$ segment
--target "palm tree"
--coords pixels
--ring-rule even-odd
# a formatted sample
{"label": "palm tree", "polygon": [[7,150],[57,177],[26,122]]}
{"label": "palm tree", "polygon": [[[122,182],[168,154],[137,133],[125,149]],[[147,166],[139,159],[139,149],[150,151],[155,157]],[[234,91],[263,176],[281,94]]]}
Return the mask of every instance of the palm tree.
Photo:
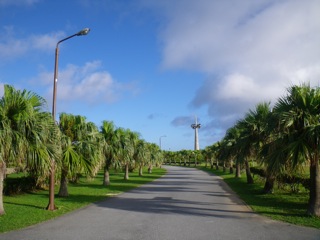
{"label": "palm tree", "polygon": [[148,147],[150,154],[150,158],[148,162],[148,172],[149,174],[152,173],[153,166],[158,162],[160,163],[161,162],[162,154],[160,153],[161,151],[158,145],[153,143],[149,143],[148,146]]}
{"label": "palm tree", "polygon": [[89,122],[87,124],[85,117],[79,115],[75,115],[63,113],[60,116],[60,120],[59,124],[62,135],[62,150],[63,152],[61,168],[61,176],[60,189],[58,195],[61,197],[65,197],[69,195],[67,187],[68,181],[68,177],[72,177],[74,181],[77,181],[78,175],[79,173],[92,174],[94,173],[95,166],[99,164],[100,157],[99,134],[98,128],[94,124]]}
{"label": "palm tree", "polygon": [[129,179],[129,167],[134,165],[135,161],[135,157],[134,157],[136,152],[137,146],[139,142],[139,133],[130,131],[128,128],[125,132],[125,138],[129,141],[126,141],[126,145],[124,150],[125,154],[124,160],[125,172],[124,179],[127,180]]}
{"label": "palm tree", "polygon": [[149,151],[147,148],[147,145],[145,141],[143,140],[139,140],[137,145],[136,148],[134,159],[137,164],[138,164],[139,170],[139,176],[142,176],[143,174],[143,168],[147,162],[147,158],[150,156]]}
{"label": "palm tree", "polygon": [[[174,159],[174,153],[172,151],[168,151],[167,153],[167,157],[169,160],[169,164],[171,165]],[[157,148],[155,147],[157,146],[153,146],[153,148],[152,148],[155,154]]]}
{"label": "palm tree", "polygon": [[320,216],[320,171],[319,164],[320,150],[319,146],[320,142],[320,125],[319,121],[320,117],[320,87],[312,88],[307,84],[299,86],[293,86],[288,89],[288,94],[285,96],[279,99],[274,108],[274,114],[276,114],[279,120],[279,124],[280,134],[275,138],[270,147],[271,151],[268,157],[268,166],[271,171],[276,171],[285,168],[289,163],[292,168],[300,166],[303,164],[309,164],[310,180],[310,189],[307,213],[311,215]]}
{"label": "palm tree", "polygon": [[188,165],[190,168],[191,164],[191,159],[193,155],[193,151],[192,150],[188,150]]}
{"label": "palm tree", "polygon": [[113,153],[116,160],[117,161],[124,167],[125,174],[124,175],[124,179],[127,180],[129,179],[129,168],[130,164],[133,164],[134,160],[133,158],[135,150],[135,147],[138,141],[138,134],[130,131],[129,129],[117,128],[114,133],[114,137],[112,141],[114,142],[114,146]]}
{"label": "palm tree", "polygon": [[[237,124],[233,126],[235,127],[230,128],[227,132],[226,139],[229,143],[229,149],[230,159],[235,159],[235,163],[236,167],[235,177],[240,178],[241,176],[241,166],[243,165],[245,157],[246,151],[242,144],[242,137],[243,129],[238,125],[240,124]],[[230,173],[232,172],[230,167]],[[232,166],[232,161],[231,164]]]}
{"label": "palm tree", "polygon": [[126,145],[127,140],[128,141],[125,137],[125,129],[121,128],[117,128],[114,132],[112,139],[113,146],[112,149],[113,163],[115,166],[115,168],[121,167],[121,166],[123,162],[124,153],[123,152]]}
{"label": "palm tree", "polygon": [[230,152],[229,150],[231,146],[230,142],[223,138],[220,142],[217,152],[217,158],[222,162],[223,166],[223,172],[226,172],[227,170],[227,165],[229,161],[230,163]]}
{"label": "palm tree", "polygon": [[5,174],[5,170],[7,165],[15,166],[20,165],[36,177],[42,177],[48,175],[51,168],[51,160],[59,157],[59,147],[58,140],[59,136],[58,131],[51,116],[48,112],[43,112],[43,108],[47,105],[43,98],[32,92],[24,90],[15,90],[11,85],[4,85],[4,94],[0,101],[0,215],[5,213],[3,206],[3,181]]}
{"label": "palm tree", "polygon": [[240,129],[235,125],[227,130],[225,137],[223,139],[223,150],[222,155],[225,162],[229,162],[229,172],[231,173],[235,172],[233,170],[233,163],[235,159],[236,161],[237,173],[239,174],[240,172],[238,168],[239,166],[239,152],[240,150],[237,145],[240,137]]}
{"label": "palm tree", "polygon": [[[272,140],[274,133],[277,129],[277,121],[272,113],[270,106],[270,102],[264,102],[257,104],[254,110],[249,110],[244,119],[241,125],[244,127],[246,136],[245,140],[248,147],[248,156],[255,156],[258,163],[264,163],[264,155],[262,151],[262,147]],[[275,175],[266,168],[265,167],[266,177],[263,193],[269,193],[273,192],[273,188],[275,179]],[[246,160],[246,165],[248,165],[248,160]],[[250,168],[247,169],[250,170]]]}
{"label": "palm tree", "polygon": [[68,177],[69,173],[73,171],[77,168],[80,163],[81,156],[76,152],[75,146],[70,139],[65,135],[64,134],[61,141],[61,145],[63,150],[62,159],[61,173],[60,180],[60,186],[58,195],[61,197],[65,197],[69,196],[68,189]]}
{"label": "palm tree", "polygon": [[109,172],[111,167],[115,160],[115,142],[113,141],[115,137],[114,135],[115,133],[115,126],[113,122],[103,121],[100,129],[103,136],[105,140],[105,143],[103,147],[103,154],[105,161],[104,168],[104,172],[103,185],[106,186],[110,185],[110,174]]}
{"label": "palm tree", "polygon": [[181,165],[181,155],[179,153],[175,152],[174,155],[175,155],[174,160],[175,158],[175,162],[177,165],[177,159],[179,161],[179,165]]}
{"label": "palm tree", "polygon": [[182,159],[183,157],[183,165],[186,166],[186,160],[188,157],[188,151],[186,150],[182,150],[180,151],[181,155]]}
{"label": "palm tree", "polygon": [[[270,117],[270,103],[265,102],[257,104],[254,110],[250,110],[246,114],[244,119],[239,120],[235,126],[239,129],[240,137],[237,143],[239,151],[238,155],[240,160],[245,166],[246,173],[247,179],[247,183],[251,184],[254,182],[251,173],[249,163],[249,159],[255,156],[259,162],[259,153],[261,148],[266,142],[267,137],[271,134],[267,130],[269,125]],[[273,181],[270,181],[273,179],[270,174],[267,174],[265,189],[266,192],[272,191],[273,185]],[[268,185],[271,189],[266,190]]]}
{"label": "palm tree", "polygon": [[219,142],[214,143],[212,146],[209,146],[211,154],[210,163],[211,167],[209,168],[213,169],[214,159],[216,162],[215,161],[216,170],[219,170],[219,159],[218,157],[219,149],[221,145],[221,143]]}
{"label": "palm tree", "polygon": [[204,156],[205,160],[205,168],[207,168],[209,162],[211,162],[211,152],[209,146],[206,147],[201,151],[203,156]]}
{"label": "palm tree", "polygon": [[[79,164],[78,172],[73,172],[73,179],[78,178],[79,174],[77,173],[84,173],[91,176],[97,175],[96,174],[101,167],[102,163],[102,156],[104,144],[105,143],[102,135],[99,131],[98,127],[92,122],[85,122],[82,129],[81,127],[79,132],[82,135],[78,136],[79,141],[74,142],[80,155],[81,155],[83,159],[80,165]],[[77,116],[80,117],[82,116]]]}
{"label": "palm tree", "polygon": [[156,151],[157,155],[156,153],[156,161],[154,163],[156,167],[160,167],[160,169],[163,163],[164,153],[159,147]]}

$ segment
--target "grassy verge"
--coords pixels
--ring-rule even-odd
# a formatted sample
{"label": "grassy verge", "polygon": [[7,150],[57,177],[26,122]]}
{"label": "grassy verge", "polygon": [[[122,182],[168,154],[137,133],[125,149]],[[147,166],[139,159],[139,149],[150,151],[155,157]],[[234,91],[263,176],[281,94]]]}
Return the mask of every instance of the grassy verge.
{"label": "grassy verge", "polygon": [[[70,197],[64,198],[55,197],[55,204],[59,209],[55,211],[49,211],[45,210],[48,203],[48,191],[43,191],[15,196],[4,196],[4,206],[6,214],[0,217],[0,232],[5,232],[25,227],[54,218],[71,211],[82,207],[94,202],[100,201],[109,196],[112,196],[124,192],[157,179],[165,173],[165,169],[153,169],[153,173],[139,177],[137,172],[131,173],[128,181],[123,180],[123,173],[111,173],[110,175],[111,185],[107,187],[102,186],[103,175],[100,173],[93,179],[82,178],[78,184],[69,184],[68,188]],[[56,188],[56,192],[58,192],[58,185]]]}
{"label": "grassy verge", "polygon": [[278,220],[294,224],[312,227],[320,229],[320,218],[310,216],[306,214],[307,204],[309,196],[308,192],[302,189],[299,193],[292,193],[286,189],[275,187],[275,192],[272,194],[261,194],[263,187],[264,181],[258,177],[255,177],[255,184],[247,184],[245,174],[242,174],[242,178],[235,178],[233,174],[225,173],[221,170],[213,170],[203,167],[199,167],[200,169],[211,172],[222,177],[226,183],[230,186],[233,191],[237,193],[239,197],[257,213],[270,217],[271,219]]}

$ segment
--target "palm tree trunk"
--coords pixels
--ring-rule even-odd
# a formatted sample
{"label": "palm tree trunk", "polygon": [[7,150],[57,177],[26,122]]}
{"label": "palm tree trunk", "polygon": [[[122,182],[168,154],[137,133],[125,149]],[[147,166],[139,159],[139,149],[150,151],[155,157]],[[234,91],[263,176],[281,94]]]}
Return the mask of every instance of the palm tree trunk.
{"label": "palm tree trunk", "polygon": [[124,180],[129,180],[129,165],[127,162],[125,165],[125,173]]}
{"label": "palm tree trunk", "polygon": [[236,170],[235,177],[237,178],[241,178],[241,166],[239,162],[237,160],[236,165]]}
{"label": "palm tree trunk", "polygon": [[69,196],[68,191],[68,181],[67,174],[68,176],[68,171],[67,171],[63,169],[62,168],[61,175],[60,187],[58,195],[60,197],[67,197]]}
{"label": "palm tree trunk", "polygon": [[141,164],[139,167],[139,176],[143,176],[143,166]]}
{"label": "palm tree trunk", "polygon": [[[216,170],[219,170],[219,162],[220,161],[216,160]],[[213,164],[212,167],[213,169]]]}
{"label": "palm tree trunk", "polygon": [[311,160],[310,167],[310,189],[308,206],[307,213],[314,216],[320,216],[320,175],[319,162],[317,154],[316,153],[314,159]]}
{"label": "palm tree trunk", "polygon": [[233,166],[233,161],[231,160],[230,162],[229,173],[232,174],[234,173]]}
{"label": "palm tree trunk", "polygon": [[107,166],[105,166],[104,171],[103,187],[104,186],[109,186],[110,184],[110,180],[109,167]]}
{"label": "palm tree trunk", "polygon": [[253,177],[252,177],[250,168],[248,160],[246,158],[245,163],[246,175],[247,179],[247,183],[249,184],[253,184],[254,182]]}
{"label": "palm tree trunk", "polygon": [[151,174],[152,172],[152,163],[148,168],[148,173]]}
{"label": "palm tree trunk", "polygon": [[6,169],[6,165],[4,161],[0,161],[0,216],[5,214],[3,203],[3,182],[5,178]]}
{"label": "palm tree trunk", "polygon": [[265,185],[264,186],[263,193],[268,194],[269,194],[273,193],[273,189],[275,180],[275,177],[271,176],[272,175],[268,174],[267,173]]}

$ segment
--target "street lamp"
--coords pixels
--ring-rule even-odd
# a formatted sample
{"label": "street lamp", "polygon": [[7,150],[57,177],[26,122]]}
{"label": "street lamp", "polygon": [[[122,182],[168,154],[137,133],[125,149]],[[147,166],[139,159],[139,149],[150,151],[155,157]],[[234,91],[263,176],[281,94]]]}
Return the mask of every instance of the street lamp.
{"label": "street lamp", "polygon": [[164,137],[168,137],[165,135],[161,136],[159,138],[159,145],[161,151],[161,138]]}
{"label": "street lamp", "polygon": [[54,120],[55,122],[56,106],[56,92],[58,77],[58,65],[59,49],[59,45],[60,43],[69,39],[76,36],[81,36],[86,35],[89,33],[90,29],[88,28],[84,28],[84,29],[77,33],[63,39],[58,42],[56,46],[55,55],[55,61],[54,76],[54,80],[53,97],[52,114]]}
{"label": "street lamp", "polygon": [[[86,35],[90,32],[90,28],[85,28],[83,29],[77,33],[67,37],[57,42],[55,52],[55,59],[54,74],[53,95],[52,111],[52,115],[54,122],[56,122],[55,118],[56,112],[56,96],[57,92],[58,72],[58,65],[59,49],[59,45],[60,43],[76,36],[82,36]],[[54,202],[54,195],[55,167],[55,162],[53,158],[52,163],[50,176],[49,191],[49,203],[47,207],[47,210],[51,210],[52,211],[56,209]]]}
{"label": "street lamp", "polygon": [[202,127],[201,126],[201,124],[198,124],[197,121],[197,117],[195,117],[195,124],[191,124],[191,126],[195,131],[195,137],[194,150],[199,150],[199,146],[198,135],[198,128]]}

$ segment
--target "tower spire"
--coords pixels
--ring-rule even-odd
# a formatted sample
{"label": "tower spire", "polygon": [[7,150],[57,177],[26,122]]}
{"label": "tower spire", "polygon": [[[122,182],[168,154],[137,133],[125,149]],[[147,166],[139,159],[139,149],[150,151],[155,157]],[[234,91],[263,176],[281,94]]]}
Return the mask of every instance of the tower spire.
{"label": "tower spire", "polygon": [[199,124],[197,120],[197,116],[195,116],[195,123],[193,124],[191,124],[191,129],[192,127],[195,131],[195,139],[194,146],[194,150],[199,150],[199,146],[198,133],[198,128],[202,127],[201,126],[201,124]]}

